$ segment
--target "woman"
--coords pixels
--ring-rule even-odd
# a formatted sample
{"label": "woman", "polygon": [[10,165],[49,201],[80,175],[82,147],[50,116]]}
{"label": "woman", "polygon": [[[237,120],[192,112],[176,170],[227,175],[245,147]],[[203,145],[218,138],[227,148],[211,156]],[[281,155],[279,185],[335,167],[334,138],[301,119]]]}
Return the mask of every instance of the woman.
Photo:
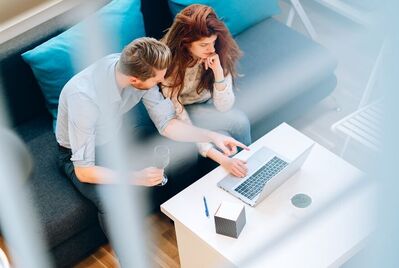
{"label": "woman", "polygon": [[[242,53],[223,22],[218,19],[213,9],[207,6],[195,4],[187,7],[177,14],[171,27],[161,41],[169,46],[172,52],[172,63],[166,74],[162,90],[163,94],[173,101],[178,118],[188,123],[192,121],[198,126],[222,132],[230,135],[248,146],[251,142],[249,121],[246,116],[241,112],[232,108],[234,104],[233,80],[237,75],[235,64]],[[226,156],[214,148],[213,144],[202,143],[197,145],[202,156],[210,158],[217,162],[233,175],[239,177],[244,177],[248,171],[244,161]]]}

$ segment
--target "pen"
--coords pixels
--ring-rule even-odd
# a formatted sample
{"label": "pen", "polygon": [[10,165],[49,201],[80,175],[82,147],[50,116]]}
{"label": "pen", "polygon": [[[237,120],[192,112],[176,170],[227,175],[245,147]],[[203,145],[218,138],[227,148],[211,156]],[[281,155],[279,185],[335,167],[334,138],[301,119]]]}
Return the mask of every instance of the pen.
{"label": "pen", "polygon": [[206,217],[210,218],[209,217],[209,212],[206,199],[204,195],[203,197],[203,200],[205,209],[205,213]]}

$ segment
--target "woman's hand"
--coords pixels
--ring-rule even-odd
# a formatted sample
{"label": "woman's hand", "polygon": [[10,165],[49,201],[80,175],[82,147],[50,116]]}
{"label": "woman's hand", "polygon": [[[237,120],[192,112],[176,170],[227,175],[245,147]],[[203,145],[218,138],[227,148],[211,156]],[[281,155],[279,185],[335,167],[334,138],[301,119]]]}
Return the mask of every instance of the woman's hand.
{"label": "woman's hand", "polygon": [[[223,71],[219,57],[219,55],[215,53],[205,59],[204,60],[204,66],[206,70],[209,68],[211,68],[215,75],[215,78],[221,78],[220,80],[224,78],[223,75]],[[217,76],[221,76],[222,77],[217,77]]]}
{"label": "woman's hand", "polygon": [[226,157],[225,160],[223,160],[221,164],[224,169],[234,176],[242,178],[246,176],[248,171],[245,161],[235,158],[230,158]]}

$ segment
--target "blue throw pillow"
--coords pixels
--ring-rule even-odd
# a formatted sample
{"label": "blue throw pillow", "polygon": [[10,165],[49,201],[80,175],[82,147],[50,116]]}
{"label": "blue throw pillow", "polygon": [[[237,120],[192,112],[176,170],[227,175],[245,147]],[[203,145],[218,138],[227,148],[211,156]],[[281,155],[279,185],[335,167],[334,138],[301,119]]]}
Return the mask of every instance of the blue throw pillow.
{"label": "blue throw pillow", "polygon": [[77,73],[98,59],[108,54],[121,51],[128,43],[137,38],[145,35],[144,24],[142,14],[140,10],[140,0],[114,0],[83,21],[64,32],[40,45],[33,49],[22,54],[23,59],[30,65],[47,102],[47,106],[54,119],[56,121],[59,96],[64,85]]}
{"label": "blue throw pillow", "polygon": [[173,15],[175,15],[188,5],[195,4],[202,4],[210,6],[214,9],[219,18],[223,20],[229,29],[232,35],[234,36],[255,24],[271,16],[279,13],[280,9],[278,4],[278,0],[202,0],[169,0],[169,6]]}

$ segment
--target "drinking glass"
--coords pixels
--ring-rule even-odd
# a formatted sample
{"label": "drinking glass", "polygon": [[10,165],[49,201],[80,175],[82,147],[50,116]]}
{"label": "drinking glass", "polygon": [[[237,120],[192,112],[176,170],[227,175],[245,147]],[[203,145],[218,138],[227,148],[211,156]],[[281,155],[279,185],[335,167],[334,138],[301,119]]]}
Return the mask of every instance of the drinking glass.
{"label": "drinking glass", "polygon": [[[170,151],[168,147],[164,145],[159,145],[154,148],[154,166],[160,169],[164,169],[168,166],[170,159]],[[163,186],[168,182],[168,178],[165,173],[164,173],[162,182],[159,184],[157,185],[159,186]]]}

